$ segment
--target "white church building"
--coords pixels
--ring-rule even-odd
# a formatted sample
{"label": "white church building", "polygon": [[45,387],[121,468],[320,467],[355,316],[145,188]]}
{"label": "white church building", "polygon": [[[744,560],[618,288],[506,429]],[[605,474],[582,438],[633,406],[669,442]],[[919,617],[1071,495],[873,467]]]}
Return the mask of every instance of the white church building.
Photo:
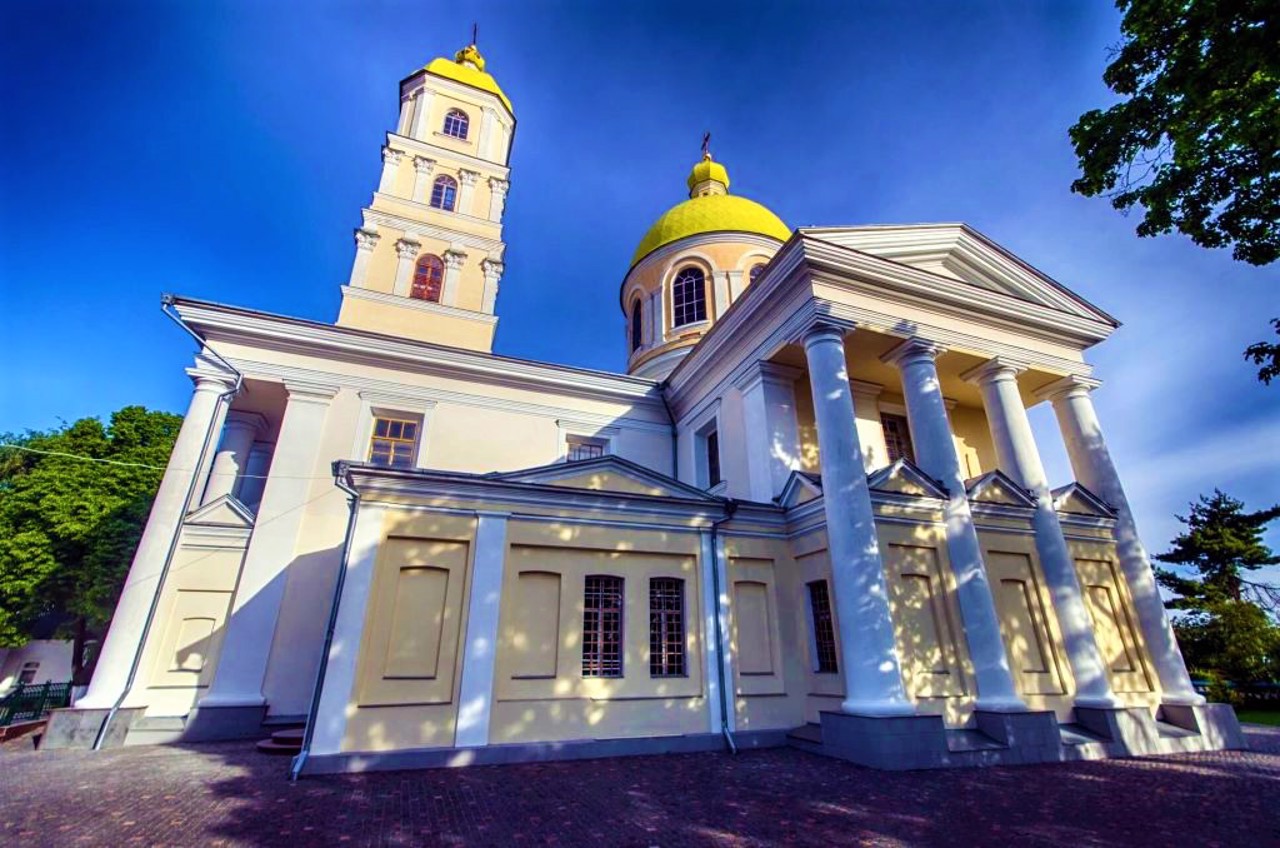
{"label": "white church building", "polygon": [[[386,136],[378,185],[355,233],[355,259],[334,324],[168,295],[169,314],[198,340],[191,401],[86,696],[51,720],[47,746],[93,746],[264,737],[277,727],[299,726],[294,774],[784,745],[889,769],[1037,762],[1244,747],[1233,711],[1194,692],[1090,396],[1101,386],[1085,356],[1118,326],[1115,319],[965,224],[791,228],[761,204],[731,193],[728,170],[706,153],[638,246],[619,286],[628,372],[609,373],[492,354],[504,267],[503,216],[516,114],[474,44],[401,80],[399,124]],[[1054,489],[1047,478],[1026,409],[1051,403],[1075,478]]]}

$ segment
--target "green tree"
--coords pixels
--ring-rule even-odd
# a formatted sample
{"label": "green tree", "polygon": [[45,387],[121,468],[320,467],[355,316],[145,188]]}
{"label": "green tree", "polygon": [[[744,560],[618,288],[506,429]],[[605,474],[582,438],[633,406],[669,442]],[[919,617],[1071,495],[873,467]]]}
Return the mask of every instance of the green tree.
{"label": "green tree", "polygon": [[1156,556],[1159,561],[1180,567],[1184,573],[1168,569],[1157,569],[1158,582],[1177,595],[1165,604],[1172,609],[1187,612],[1174,623],[1186,660],[1194,668],[1241,681],[1276,678],[1280,673],[1280,630],[1267,614],[1276,611],[1277,587],[1248,578],[1256,569],[1280,563],[1279,557],[1262,541],[1266,526],[1280,515],[1280,506],[1248,513],[1243,503],[1216,489],[1212,496],[1201,496],[1186,516],[1177,516],[1187,529],[1174,540],[1170,550]]}
{"label": "green tree", "polygon": [[65,616],[75,641],[75,677],[82,683],[91,669],[83,667],[85,641],[104,635],[181,423],[181,416],[130,406],[113,413],[108,426],[92,417],[61,428],[0,436],[0,442],[18,447],[0,448],[0,646],[19,645],[30,638],[35,621],[50,614]]}
{"label": "green tree", "polygon": [[[1145,211],[1136,232],[1144,237],[1179,231],[1204,248],[1232,247],[1234,259],[1262,266],[1280,258],[1280,48],[1280,5],[1273,0],[1116,0],[1123,13],[1122,40],[1102,78],[1122,100],[1108,108],[1087,111],[1069,131],[1081,172],[1071,190],[1086,196],[1106,196],[1116,209],[1126,212],[1139,205]],[[1268,383],[1275,375],[1279,349],[1264,342],[1249,348],[1245,355],[1262,367],[1258,378]]]}
{"label": "green tree", "polygon": [[[1245,357],[1259,367],[1258,379],[1269,385],[1272,379],[1280,377],[1280,343],[1271,343],[1264,341],[1251,345],[1245,352]],[[1278,336],[1280,336],[1280,318],[1271,320]]]}

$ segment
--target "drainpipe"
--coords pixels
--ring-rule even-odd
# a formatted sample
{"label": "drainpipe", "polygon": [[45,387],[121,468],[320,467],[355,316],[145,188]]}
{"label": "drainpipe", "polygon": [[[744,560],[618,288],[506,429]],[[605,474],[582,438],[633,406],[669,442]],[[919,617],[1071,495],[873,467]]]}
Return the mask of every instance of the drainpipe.
{"label": "drainpipe", "polygon": [[[124,687],[100,726],[91,750],[100,750],[110,727],[125,699],[135,684],[145,646],[154,622],[163,588],[180,540],[187,512],[196,496],[196,491],[200,481],[198,471],[203,468],[216,437],[216,423],[220,417],[215,412],[205,436],[195,469],[183,503],[183,517],[179,519],[168,548],[158,581]],[[235,382],[232,388],[218,396],[217,404],[228,404],[239,392],[243,384],[243,374],[208,345],[207,341],[193,329],[173,310],[174,296],[166,293],[162,297],[162,312],[172,320],[225,368],[235,374]]]}
{"label": "drainpipe", "polygon": [[672,479],[679,480],[679,449],[677,427],[676,421],[666,397],[667,380],[663,380],[658,386],[659,394],[669,418],[671,431],[672,453]]}
{"label": "drainpipe", "polygon": [[712,523],[710,530],[713,562],[712,575],[713,589],[716,607],[714,634],[717,659],[717,673],[719,684],[719,698],[721,710],[721,732],[731,752],[737,755],[738,749],[728,725],[728,710],[731,702],[728,696],[728,685],[733,681],[727,681],[724,670],[725,642],[720,611],[721,588],[720,584],[718,531],[720,526],[732,519],[739,505],[738,501],[731,498],[725,500],[725,512],[724,517]]}
{"label": "drainpipe", "polygon": [[320,663],[307,716],[302,744],[299,753],[292,759],[289,778],[292,783],[297,781],[308,757],[314,734],[314,729],[335,631],[350,555],[360,497],[359,493],[347,482],[348,464],[345,460],[334,461],[332,468],[337,488],[347,494],[350,512],[346,529],[341,561],[336,583],[323,645]]}

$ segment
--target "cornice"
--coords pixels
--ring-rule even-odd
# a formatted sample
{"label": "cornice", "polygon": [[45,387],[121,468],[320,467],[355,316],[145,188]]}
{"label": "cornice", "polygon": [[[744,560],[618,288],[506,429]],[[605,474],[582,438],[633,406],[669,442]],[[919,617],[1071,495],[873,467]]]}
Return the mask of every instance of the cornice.
{"label": "cornice", "polygon": [[[371,223],[401,230],[406,233],[477,248],[500,258],[505,251],[505,243],[500,239],[470,234],[457,230],[420,221],[401,215],[389,210],[366,207],[362,210],[363,227],[367,228]],[[415,205],[424,210],[432,208],[415,202],[392,198],[398,202]],[[375,199],[392,197],[375,193]],[[478,221],[482,219],[472,218],[469,220]]]}
{"label": "cornice", "polygon": [[266,349],[298,352],[327,359],[457,377],[539,391],[550,388],[562,394],[598,400],[614,400],[661,410],[660,418],[667,418],[656,380],[512,358],[294,318],[175,296],[172,303],[186,322],[203,330],[212,341],[223,339]]}
{"label": "cornice", "polygon": [[475,322],[488,326],[496,325],[498,318],[494,315],[397,295],[368,289],[344,285],[340,287],[343,297],[353,297],[393,306]]}
{"label": "cornice", "polygon": [[404,77],[400,82],[400,96],[413,95],[418,91],[418,86],[425,87],[427,77],[431,77],[431,85],[433,90],[447,93],[464,101],[469,99],[478,101],[482,108],[493,108],[506,116],[514,125],[517,119],[514,114],[497,95],[483,89],[461,83],[435,73],[429,73],[425,66]]}
{"label": "cornice", "polygon": [[440,157],[454,160],[491,173],[485,173],[485,176],[498,176],[505,180],[510,177],[510,167],[493,161],[410,137],[388,132],[386,139],[387,146],[394,143],[406,152],[423,155],[429,158],[435,158],[438,164]]}

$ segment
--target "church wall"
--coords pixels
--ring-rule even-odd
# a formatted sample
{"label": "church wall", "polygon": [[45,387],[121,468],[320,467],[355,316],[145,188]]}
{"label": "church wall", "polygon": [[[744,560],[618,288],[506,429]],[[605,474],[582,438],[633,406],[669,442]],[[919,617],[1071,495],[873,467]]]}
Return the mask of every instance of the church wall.
{"label": "church wall", "polygon": [[444,314],[434,310],[428,313],[392,304],[381,303],[350,297],[344,297],[338,319],[343,325],[408,338],[414,338],[471,350],[488,350],[492,345],[494,326],[490,323]]}

